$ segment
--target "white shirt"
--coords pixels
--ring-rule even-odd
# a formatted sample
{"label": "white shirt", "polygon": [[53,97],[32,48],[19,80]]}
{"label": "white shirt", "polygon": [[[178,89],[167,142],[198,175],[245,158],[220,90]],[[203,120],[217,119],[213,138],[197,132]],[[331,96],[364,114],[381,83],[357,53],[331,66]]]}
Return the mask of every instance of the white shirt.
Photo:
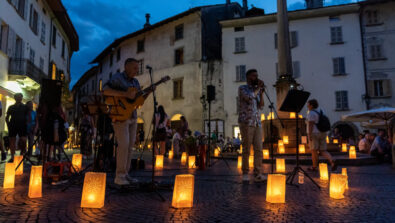
{"label": "white shirt", "polygon": [[[307,120],[308,122],[313,121],[314,123],[313,128],[313,132],[311,133],[320,133],[320,132],[315,124],[317,124],[319,121],[319,114],[317,114],[321,112],[321,109],[317,108],[319,109],[312,110],[308,112],[307,116]],[[307,133],[309,133],[309,126],[307,122]],[[315,112],[316,111],[318,112]]]}

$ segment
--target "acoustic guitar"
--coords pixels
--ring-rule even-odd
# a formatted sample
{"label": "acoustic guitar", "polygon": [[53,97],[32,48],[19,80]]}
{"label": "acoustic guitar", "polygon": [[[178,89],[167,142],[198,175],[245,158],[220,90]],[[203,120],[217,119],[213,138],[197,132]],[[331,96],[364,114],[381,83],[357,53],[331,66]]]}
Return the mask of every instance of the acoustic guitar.
{"label": "acoustic guitar", "polygon": [[139,108],[144,104],[145,100],[152,91],[153,87],[155,87],[170,80],[170,76],[165,76],[159,81],[151,85],[143,90],[139,90],[135,88],[130,88],[132,89],[128,90],[135,94],[134,100],[126,97],[110,96],[105,96],[105,103],[109,108],[109,112],[108,110],[110,116],[113,121],[125,121],[129,119],[134,111]]}

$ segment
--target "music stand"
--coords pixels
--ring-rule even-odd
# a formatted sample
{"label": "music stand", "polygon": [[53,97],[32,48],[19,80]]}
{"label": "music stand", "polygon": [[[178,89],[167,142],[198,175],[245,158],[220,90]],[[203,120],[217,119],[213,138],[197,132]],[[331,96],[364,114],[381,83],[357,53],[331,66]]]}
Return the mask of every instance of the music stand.
{"label": "music stand", "polygon": [[299,148],[298,150],[299,142],[299,126],[298,122],[299,118],[299,113],[300,111],[304,106],[306,102],[310,95],[310,93],[302,90],[293,89],[289,90],[287,95],[284,100],[280,108],[280,111],[289,112],[295,112],[296,114],[296,165],[291,173],[288,177],[287,182],[290,185],[299,186],[295,184],[293,184],[293,181],[296,175],[300,172],[302,173],[308,178],[320,189],[320,187],[308,174],[308,173],[299,166]]}

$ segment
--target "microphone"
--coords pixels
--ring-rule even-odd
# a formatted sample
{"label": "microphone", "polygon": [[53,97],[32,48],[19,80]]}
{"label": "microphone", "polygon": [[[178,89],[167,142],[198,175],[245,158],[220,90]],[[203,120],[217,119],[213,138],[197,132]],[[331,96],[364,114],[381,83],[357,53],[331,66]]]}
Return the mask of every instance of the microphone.
{"label": "microphone", "polygon": [[148,65],[146,65],[146,69],[151,70],[152,70],[152,67]]}

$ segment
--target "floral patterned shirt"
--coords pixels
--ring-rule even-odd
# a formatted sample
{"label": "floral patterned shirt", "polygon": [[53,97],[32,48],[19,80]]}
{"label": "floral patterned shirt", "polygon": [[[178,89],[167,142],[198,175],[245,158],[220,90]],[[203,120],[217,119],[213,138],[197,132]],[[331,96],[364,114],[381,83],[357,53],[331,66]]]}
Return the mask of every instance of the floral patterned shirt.
{"label": "floral patterned shirt", "polygon": [[249,85],[243,85],[239,87],[238,92],[238,96],[239,104],[238,102],[239,110],[239,115],[238,120],[239,124],[244,124],[250,126],[261,126],[260,115],[259,108],[260,100],[262,100],[259,95],[255,95],[253,88]]}

